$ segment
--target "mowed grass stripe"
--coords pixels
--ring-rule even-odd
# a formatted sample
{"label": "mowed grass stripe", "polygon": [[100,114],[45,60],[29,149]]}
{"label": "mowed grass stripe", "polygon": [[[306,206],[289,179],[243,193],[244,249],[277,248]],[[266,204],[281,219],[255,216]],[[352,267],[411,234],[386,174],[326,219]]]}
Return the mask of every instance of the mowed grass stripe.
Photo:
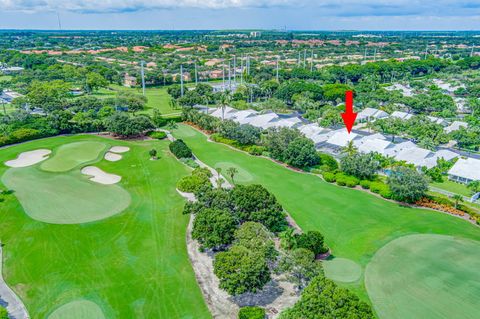
{"label": "mowed grass stripe", "polygon": [[[101,161],[94,164],[105,171],[123,176],[121,186],[131,194],[131,205],[121,214],[99,221],[77,225],[52,225],[33,220],[26,214],[14,196],[8,196],[0,206],[0,238],[4,244],[4,275],[6,280],[24,301],[33,318],[45,318],[60,306],[73,300],[84,299],[91,300],[100,306],[106,318],[211,318],[195,279],[186,250],[185,235],[188,218],[181,213],[184,202],[175,189],[176,181],[189,173],[189,169],[168,154],[168,141],[125,142],[109,140],[87,135],[69,137],[59,137],[37,141],[2,149],[1,163],[21,152],[36,149],[40,146],[54,150],[62,145],[74,142],[93,141],[131,147],[120,162]],[[155,147],[161,155],[159,160],[150,162],[148,152]],[[0,176],[9,168],[0,165]]]}

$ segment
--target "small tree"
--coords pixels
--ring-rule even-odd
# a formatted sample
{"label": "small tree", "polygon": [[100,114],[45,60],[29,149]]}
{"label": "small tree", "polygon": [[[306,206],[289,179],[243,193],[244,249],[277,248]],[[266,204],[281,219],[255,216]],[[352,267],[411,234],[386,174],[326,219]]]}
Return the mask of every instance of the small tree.
{"label": "small tree", "polygon": [[455,209],[457,209],[460,202],[463,202],[463,196],[458,194],[456,194],[452,196],[452,198],[454,201],[454,205]]}
{"label": "small tree", "polygon": [[321,264],[315,261],[315,257],[313,252],[307,249],[303,248],[298,248],[290,252],[280,260],[279,269],[282,271],[287,273],[291,280],[299,289],[303,289],[314,278],[322,273],[322,269]]}
{"label": "small tree", "polygon": [[390,188],[392,192],[393,198],[397,200],[402,201],[413,203],[423,197],[428,189],[428,183],[425,177],[414,169],[408,167],[400,166],[393,169],[390,175],[387,180],[387,183]]}
{"label": "small tree", "polygon": [[4,307],[0,306],[0,319],[9,319],[8,313],[6,309]]}
{"label": "small tree", "polygon": [[471,190],[474,194],[480,192],[480,180],[476,180],[471,182],[470,182],[467,187]]}
{"label": "small tree", "polygon": [[311,251],[316,255],[324,253],[328,251],[328,247],[324,243],[324,237],[320,232],[316,231],[310,231],[296,236],[296,246],[299,248],[303,248],[307,249]]}
{"label": "small tree", "polygon": [[149,152],[150,157],[153,159],[157,159],[157,150],[155,149],[151,149]]}
{"label": "small tree", "polygon": [[227,210],[211,209],[204,209],[197,214],[193,224],[192,237],[198,240],[203,248],[216,248],[231,243],[234,238],[234,232],[236,228],[236,224],[232,215]]}
{"label": "small tree", "polygon": [[229,167],[226,172],[227,172],[227,173],[230,177],[232,181],[233,184],[235,184],[234,177],[238,172],[238,170],[234,167]]}

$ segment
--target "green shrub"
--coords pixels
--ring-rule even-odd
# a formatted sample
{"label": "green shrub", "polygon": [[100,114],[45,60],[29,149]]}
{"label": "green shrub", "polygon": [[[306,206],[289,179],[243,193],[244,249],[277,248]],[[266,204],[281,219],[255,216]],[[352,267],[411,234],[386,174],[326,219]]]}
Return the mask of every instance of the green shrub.
{"label": "green shrub", "polygon": [[209,169],[205,167],[198,167],[193,170],[192,175],[204,175],[208,177],[209,178],[213,176],[212,172]]}
{"label": "green shrub", "polygon": [[337,173],[335,176],[335,178],[337,185],[341,186],[345,186],[347,182],[348,176],[347,176],[342,173]]}
{"label": "green shrub", "polygon": [[180,139],[179,139],[175,141],[171,143],[170,142],[169,148],[172,153],[178,158],[190,158],[192,157],[192,153],[189,147]]}
{"label": "green shrub", "polygon": [[356,178],[352,176],[349,176],[346,180],[346,186],[352,188],[358,185],[359,183],[359,179]]}
{"label": "green shrub", "polygon": [[361,180],[360,182],[360,186],[364,189],[369,189],[370,187],[371,181],[367,180]]}
{"label": "green shrub", "polygon": [[190,158],[181,158],[180,161],[186,165],[192,168],[194,168],[194,169],[199,167],[199,164],[192,159]]}
{"label": "green shrub", "polygon": [[389,199],[391,199],[393,194],[392,193],[390,189],[388,188],[388,184],[386,189],[384,189],[380,190],[379,194],[384,198]]}
{"label": "green shrub", "polygon": [[253,155],[258,156],[262,155],[265,150],[265,147],[256,145],[250,145],[252,146],[247,146],[245,149],[249,154]]}
{"label": "green shrub", "polygon": [[265,311],[263,308],[257,307],[242,307],[239,312],[238,318],[241,319],[264,319],[266,315]]}
{"label": "green shrub", "polygon": [[376,193],[385,198],[390,199],[392,198],[393,194],[388,185],[382,182],[377,181],[375,182],[371,182],[370,185],[370,190],[375,193]]}
{"label": "green shrub", "polygon": [[324,180],[327,182],[332,183],[336,181],[336,175],[334,173],[330,172],[323,172],[322,177],[323,175]]}
{"label": "green shrub", "polygon": [[319,160],[322,170],[327,171],[334,171],[338,169],[338,163],[333,156],[323,153],[317,153],[319,157]]}
{"label": "green shrub", "polygon": [[[0,306],[0,319],[7,319],[9,318],[7,310],[2,306]],[[253,316],[252,318],[254,318]]]}
{"label": "green shrub", "polygon": [[199,190],[202,186],[211,184],[209,179],[206,175],[202,174],[196,174],[198,175],[193,175],[184,177],[178,181],[177,185],[177,189],[183,192],[192,193],[194,193]]}
{"label": "green shrub", "polygon": [[165,139],[167,136],[166,132],[162,131],[152,131],[147,134],[150,138],[162,140],[160,139]]}

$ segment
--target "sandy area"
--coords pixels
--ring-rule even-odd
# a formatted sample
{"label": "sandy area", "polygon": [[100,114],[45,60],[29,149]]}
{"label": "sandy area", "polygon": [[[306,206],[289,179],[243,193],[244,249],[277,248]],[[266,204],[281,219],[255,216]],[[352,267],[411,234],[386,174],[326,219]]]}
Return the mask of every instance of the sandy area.
{"label": "sandy area", "polygon": [[110,149],[110,152],[117,153],[124,153],[129,151],[130,149],[129,147],[119,146],[115,146]]}
{"label": "sandy area", "polygon": [[40,162],[48,158],[48,155],[51,154],[51,151],[47,149],[37,149],[39,150],[30,151],[19,154],[17,158],[16,159],[5,162],[5,165],[16,168],[25,167],[31,166]]}
{"label": "sandy area", "polygon": [[93,177],[89,180],[102,184],[107,185],[115,184],[121,181],[121,176],[116,175],[114,174],[110,174],[105,172],[99,168],[94,166],[86,166],[88,167],[84,167],[81,171],[82,174],[91,176]]}
{"label": "sandy area", "polygon": [[107,152],[104,157],[107,161],[115,162],[120,160],[122,159],[122,155],[110,152]]}

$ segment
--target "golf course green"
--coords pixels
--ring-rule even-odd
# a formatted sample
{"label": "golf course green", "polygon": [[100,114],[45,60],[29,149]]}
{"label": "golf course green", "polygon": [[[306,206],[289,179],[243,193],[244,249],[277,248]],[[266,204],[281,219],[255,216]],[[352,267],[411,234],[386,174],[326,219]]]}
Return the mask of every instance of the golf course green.
{"label": "golf course green", "polygon": [[[478,241],[473,244],[480,248],[480,229],[464,220],[442,213],[424,209],[405,207],[393,202],[387,201],[362,191],[339,187],[325,182],[315,175],[292,171],[268,159],[249,155],[221,144],[208,142],[205,135],[187,125],[180,125],[173,132],[174,136],[182,139],[190,146],[197,157],[209,166],[214,167],[221,162],[223,167],[228,163],[249,173],[252,179],[249,183],[260,183],[270,190],[303,230],[318,230],[324,234],[326,242],[332,250],[333,257],[346,258],[357,264],[364,270],[371,261],[377,251],[390,242],[401,237],[414,234],[437,234],[448,235]],[[362,272],[361,279],[350,283],[337,281],[341,285],[352,289],[365,300],[370,300],[366,291]],[[466,277],[460,275],[451,267],[451,280],[459,280],[458,287],[469,285]],[[454,257],[460,264],[464,258],[474,258],[478,263],[480,254],[470,257],[465,249]],[[406,318],[438,318],[433,315],[425,317],[415,315]],[[432,275],[432,281],[442,282],[442,278]],[[383,312],[377,313],[381,319],[390,317]],[[387,300],[393,296],[393,290],[391,295],[385,294],[383,298]],[[431,295],[431,299],[422,300],[427,304],[436,297]],[[465,299],[463,302],[472,306],[470,299]],[[342,271],[342,279],[349,274]],[[351,267],[352,271],[357,272],[358,267]],[[358,277],[358,273],[353,273],[351,278]],[[373,297],[371,301],[376,305],[376,301]],[[435,268],[431,271],[435,275]],[[348,271],[349,267],[343,267]],[[242,183],[240,179],[236,182]]]}
{"label": "golf course green", "polygon": [[[0,189],[14,188],[13,194],[2,195],[4,201],[0,203],[0,239],[3,245],[3,273],[5,280],[24,302],[32,318],[90,318],[146,318],[211,318],[197,283],[187,255],[185,237],[189,217],[181,214],[184,200],[176,191],[175,184],[181,178],[191,171],[168,152],[168,141],[142,141],[122,142],[90,135],[67,136],[62,136],[34,141],[0,149]],[[4,165],[5,161],[17,158],[20,153],[42,148],[53,151],[49,159],[29,167],[11,168]],[[122,177],[121,182],[115,185],[102,185],[89,180],[89,176],[80,173],[81,168],[89,164]],[[123,158],[115,163],[103,159],[104,154],[111,146],[128,146],[130,151],[122,154]],[[154,148],[158,151],[159,160],[150,160],[149,151]],[[71,220],[70,224],[51,223],[58,219]]]}
{"label": "golf course green", "polygon": [[432,318],[443,319],[456,318],[473,319],[479,317],[478,297],[480,292],[480,280],[478,272],[480,268],[480,247],[479,242],[442,235],[423,235],[416,235],[404,236],[389,243],[378,251],[368,265],[365,273],[367,291],[380,318],[400,319],[405,318]]}
{"label": "golf course green", "polygon": [[97,159],[102,151],[106,148],[106,144],[98,141],[84,141],[82,142],[68,143],[58,148],[53,157],[50,158],[41,164],[40,169],[51,172],[65,172],[71,170],[79,165],[93,161]]}

